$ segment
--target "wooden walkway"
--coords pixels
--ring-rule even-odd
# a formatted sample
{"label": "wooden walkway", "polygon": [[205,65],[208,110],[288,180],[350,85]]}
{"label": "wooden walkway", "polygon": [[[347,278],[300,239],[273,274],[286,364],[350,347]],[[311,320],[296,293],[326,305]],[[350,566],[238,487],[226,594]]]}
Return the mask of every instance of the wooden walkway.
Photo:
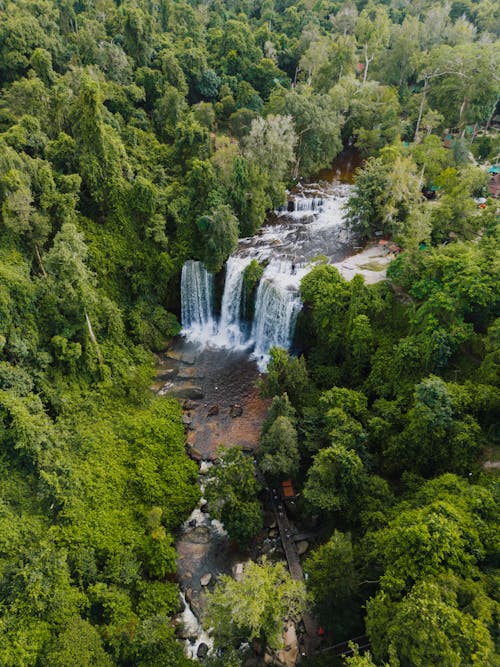
{"label": "wooden walkway", "polygon": [[[281,540],[292,579],[299,581],[304,581],[304,576],[299,556],[297,550],[291,525],[288,518],[285,506],[276,489],[271,489],[270,497],[271,501],[271,505],[276,518]],[[301,648],[302,655],[310,655],[315,652],[319,644],[320,640],[317,633],[317,626],[313,618],[306,612],[302,617],[306,632],[304,644]]]}

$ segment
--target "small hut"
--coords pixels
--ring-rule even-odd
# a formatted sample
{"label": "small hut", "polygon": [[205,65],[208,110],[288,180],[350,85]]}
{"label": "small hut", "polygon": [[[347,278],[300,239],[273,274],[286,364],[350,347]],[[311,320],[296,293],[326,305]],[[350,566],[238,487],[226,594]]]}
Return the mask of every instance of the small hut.
{"label": "small hut", "polygon": [[281,483],[281,493],[284,500],[291,500],[295,499],[296,495],[292,483],[292,481],[288,479]]}

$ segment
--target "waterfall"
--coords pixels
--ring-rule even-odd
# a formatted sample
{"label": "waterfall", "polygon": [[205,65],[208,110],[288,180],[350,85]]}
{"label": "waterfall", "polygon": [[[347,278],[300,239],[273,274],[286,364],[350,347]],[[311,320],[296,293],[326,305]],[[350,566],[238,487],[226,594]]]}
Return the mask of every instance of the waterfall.
{"label": "waterfall", "polygon": [[[300,280],[312,267],[317,257],[325,257],[332,263],[342,257],[350,240],[343,221],[344,217],[343,207],[351,191],[351,186],[338,183],[326,186],[315,184],[294,193],[272,223],[263,227],[256,235],[240,240],[238,251],[227,260],[220,318],[217,322],[213,314],[213,277],[200,262],[188,260],[182,268],[181,297],[183,333],[191,340],[212,347],[252,350],[261,370],[265,371],[271,346],[289,349],[293,338],[296,319],[302,305],[299,293]],[[265,269],[257,289],[254,319],[248,336],[249,324],[241,319],[244,269],[255,258]]]}
{"label": "waterfall", "polygon": [[246,337],[243,325],[241,321],[241,307],[243,283],[243,274],[246,267],[251,261],[251,257],[246,257],[232,256],[227,259],[225,281],[221,309],[221,315],[218,327],[217,338],[216,342],[222,347],[227,347],[231,348],[243,346]]}
{"label": "waterfall", "polygon": [[266,368],[269,357],[270,348],[274,346],[289,349],[291,345],[297,316],[302,306],[298,290],[298,286],[292,275],[293,271],[291,262],[270,262],[263,275],[258,288],[256,297],[255,314],[251,335],[254,346],[253,355],[262,371]]}
{"label": "waterfall", "polygon": [[298,197],[293,200],[294,208],[293,210],[299,212],[315,212],[320,210],[324,203],[323,198],[319,197]]}
{"label": "waterfall", "polygon": [[215,323],[213,317],[213,275],[207,272],[202,262],[190,260],[183,264],[181,279],[181,309],[183,332],[189,339],[205,343],[215,332]]}

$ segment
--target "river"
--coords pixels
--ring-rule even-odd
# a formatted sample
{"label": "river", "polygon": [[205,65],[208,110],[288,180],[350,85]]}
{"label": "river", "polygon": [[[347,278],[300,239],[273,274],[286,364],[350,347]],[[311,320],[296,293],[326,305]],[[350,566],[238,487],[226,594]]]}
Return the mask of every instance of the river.
{"label": "river", "polygon": [[[183,401],[186,443],[191,456],[200,462],[200,484],[203,491],[203,477],[214,459],[219,445],[239,445],[251,453],[258,445],[261,427],[269,403],[260,397],[256,382],[266,370],[270,348],[274,345],[290,349],[293,344],[295,322],[302,305],[299,294],[300,281],[319,259],[334,264],[349,278],[357,271],[366,271],[370,280],[380,279],[384,268],[364,270],[362,262],[372,260],[375,255],[356,255],[356,240],[348,233],[343,220],[343,207],[352,189],[352,172],[360,163],[359,156],[351,151],[341,156],[330,170],[322,172],[315,183],[299,183],[289,194],[287,206],[273,214],[254,237],[240,239],[237,251],[226,262],[223,290],[218,302],[214,287],[215,281],[200,262],[189,260],[183,267],[181,286],[183,332],[167,352],[159,357],[157,387],[158,393],[175,395]],[[188,655],[194,657],[210,648],[211,640],[199,623],[203,602],[203,590],[212,586],[221,573],[228,573],[245,558],[229,541],[221,525],[211,519],[202,500],[179,532],[177,542],[179,582],[187,603],[182,619],[185,625],[184,638]],[[244,319],[243,273],[252,260],[257,260],[264,270],[254,294],[253,320]],[[267,549],[279,554],[281,546],[272,529],[264,539]]]}

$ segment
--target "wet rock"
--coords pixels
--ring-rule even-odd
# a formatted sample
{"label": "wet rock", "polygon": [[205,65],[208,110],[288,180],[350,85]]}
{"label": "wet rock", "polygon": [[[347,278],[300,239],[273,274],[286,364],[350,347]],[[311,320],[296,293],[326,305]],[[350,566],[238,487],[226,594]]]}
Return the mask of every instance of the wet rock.
{"label": "wet rock", "polygon": [[279,533],[278,529],[274,528],[270,530],[269,531],[269,538],[273,539],[277,537]]}
{"label": "wet rock", "polygon": [[188,427],[192,424],[192,419],[186,415],[183,415],[182,418],[183,424]]}
{"label": "wet rock", "polygon": [[208,645],[206,643],[202,642],[198,647],[197,652],[197,656],[199,659],[203,659],[207,656],[209,649]]}
{"label": "wet rock", "polygon": [[244,564],[242,563],[238,563],[234,565],[232,569],[233,577],[236,581],[240,581],[242,577],[244,569]]}
{"label": "wet rock", "polygon": [[196,630],[192,627],[185,624],[181,621],[179,625],[177,626],[175,631],[177,636],[181,639],[186,640],[191,640],[196,638]]}
{"label": "wet rock", "polygon": [[201,461],[203,457],[201,453],[201,452],[194,447],[188,445],[188,453],[191,458],[196,461]]}
{"label": "wet rock", "polygon": [[188,411],[193,410],[197,408],[197,404],[196,403],[192,401],[187,399],[182,404],[182,406],[183,410]]}
{"label": "wet rock", "polygon": [[186,589],[185,593],[185,597],[186,601],[190,604],[192,600],[193,591],[194,590],[190,587]]}
{"label": "wet rock", "polygon": [[193,366],[192,367],[182,368],[178,369],[177,377],[180,379],[204,379],[204,374],[200,370]]}
{"label": "wet rock", "polygon": [[201,505],[200,510],[204,513],[209,513],[209,510],[208,503],[204,503],[206,504]]}
{"label": "wet rock", "polygon": [[264,517],[264,526],[269,529],[274,528],[277,526],[276,521],[274,513],[270,512],[265,512]]}
{"label": "wet rock", "polygon": [[206,573],[200,577],[200,584],[203,586],[208,586],[208,585],[212,579],[212,574],[210,573]]}
{"label": "wet rock", "polygon": [[206,526],[200,525],[195,528],[191,531],[189,531],[188,537],[189,543],[198,545],[203,544],[205,545],[210,543],[211,537],[210,529]]}
{"label": "wet rock", "polygon": [[209,409],[207,413],[207,417],[215,416],[219,414],[219,405],[217,404],[213,404]]}
{"label": "wet rock", "polygon": [[295,626],[293,623],[289,623],[283,635],[284,648],[278,652],[277,656],[279,661],[286,667],[295,667],[299,654],[299,648]]}
{"label": "wet rock", "polygon": [[191,609],[196,618],[200,621],[203,616],[205,605],[205,598],[200,596],[198,592],[194,592],[192,601],[190,604]]}
{"label": "wet rock", "polygon": [[262,548],[262,552],[263,554],[267,554],[274,550],[274,545],[270,542],[266,541],[263,545]]}
{"label": "wet rock", "polygon": [[[170,387],[165,393],[167,393],[172,396],[176,398],[185,398],[193,400],[199,399],[203,398],[204,394],[202,388],[196,385],[184,384]],[[165,390],[161,390],[162,392]]]}
{"label": "wet rock", "polygon": [[181,362],[188,365],[194,365],[196,358],[196,353],[192,351],[186,350],[168,350],[166,357],[173,360]]}
{"label": "wet rock", "polygon": [[162,367],[156,374],[155,381],[160,382],[166,382],[170,380],[177,375],[178,369],[173,367],[171,368],[166,368]]}
{"label": "wet rock", "polygon": [[230,406],[229,416],[233,418],[239,417],[243,414],[243,409],[241,405],[239,404],[234,404]]}
{"label": "wet rock", "polygon": [[181,613],[185,610],[186,606],[186,605],[182,597],[179,594],[178,598],[178,602],[177,613]]}
{"label": "wet rock", "polygon": [[305,540],[301,540],[303,541],[299,541],[296,545],[297,552],[299,556],[305,554],[309,547],[309,543]]}

